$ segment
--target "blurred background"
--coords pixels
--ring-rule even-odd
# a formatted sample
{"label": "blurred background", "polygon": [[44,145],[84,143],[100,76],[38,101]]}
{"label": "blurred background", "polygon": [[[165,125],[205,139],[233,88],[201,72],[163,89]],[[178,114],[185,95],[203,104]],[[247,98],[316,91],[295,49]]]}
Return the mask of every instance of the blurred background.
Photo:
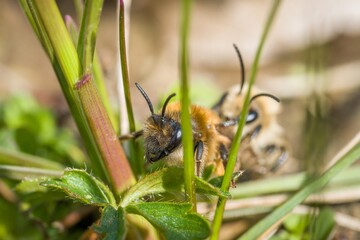
{"label": "blurred background", "polygon": [[[283,1],[263,50],[256,85],[260,88],[279,97],[282,103],[282,111],[278,119],[284,128],[292,150],[292,161],[286,164],[285,171],[296,171],[317,168],[329,160],[360,130],[360,1],[356,0],[293,0]],[[190,68],[193,103],[209,106],[215,103],[226,90],[240,81],[239,63],[232,45],[236,43],[242,53],[248,77],[271,2],[267,0],[194,0],[191,19],[190,50]],[[128,51],[132,98],[136,119],[140,126],[149,113],[148,108],[143,98],[135,88],[134,83],[139,81],[155,104],[174,89],[179,79],[178,65],[180,1],[172,0],[133,0],[129,10],[130,20]],[[9,0],[0,0],[0,102],[4,101],[14,94],[25,93],[32,95],[42,106],[46,106],[54,113],[59,124],[74,127],[64,98],[51,65],[20,8],[17,1]],[[118,106],[116,75],[117,71],[117,34],[116,1],[105,1],[97,42],[97,51],[107,79],[106,83],[115,108]],[[62,14],[75,16],[73,1],[58,1]],[[344,211],[360,217],[359,207],[348,208]]]}
{"label": "blurred background", "polygon": [[[297,158],[304,158],[304,127],[309,127],[305,121],[307,112],[314,114],[312,99],[320,102],[322,118],[326,118],[324,131],[327,131],[325,158],[327,159],[339,150],[360,128],[359,90],[360,86],[360,2],[356,0],[345,0],[341,2],[335,0],[299,1],[283,1],[263,51],[257,81],[259,87],[279,97],[282,101],[283,110],[279,120],[284,127],[293,148],[293,155]],[[190,66],[193,95],[201,97],[192,99],[195,103],[211,106],[227,88],[240,82],[239,64],[232,43],[237,44],[244,58],[247,76],[249,75],[254,56],[271,2],[263,0],[214,0],[208,1],[200,0],[194,2],[192,10],[190,42]],[[179,19],[180,5],[179,1],[167,1],[133,0],[130,11],[129,63],[133,103],[137,121],[141,123],[148,114],[145,102],[132,83],[140,82],[154,102],[171,91],[178,80],[178,59]],[[1,0],[0,21],[0,101],[17,92],[26,92],[32,95],[43,105],[48,106],[59,116],[67,116],[68,109],[52,68],[45,54],[21,11],[17,1]],[[116,108],[117,100],[116,94],[117,38],[116,1],[105,1],[97,42],[97,48],[107,80],[107,86]],[[57,1],[63,14],[75,16],[73,1]],[[318,135],[324,133],[312,132]]]}

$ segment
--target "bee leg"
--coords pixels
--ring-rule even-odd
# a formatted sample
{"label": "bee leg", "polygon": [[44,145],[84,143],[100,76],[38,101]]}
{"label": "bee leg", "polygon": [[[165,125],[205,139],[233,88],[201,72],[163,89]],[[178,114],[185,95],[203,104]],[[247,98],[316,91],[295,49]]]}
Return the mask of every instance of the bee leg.
{"label": "bee leg", "polygon": [[224,144],[220,144],[219,146],[219,150],[220,156],[224,163],[224,166],[226,166],[228,159],[228,151],[225,146]]}
{"label": "bee leg", "polygon": [[119,138],[120,141],[132,139],[135,139],[143,135],[143,130],[141,130],[127,134],[121,135]]}
{"label": "bee leg", "polygon": [[[228,160],[228,150],[224,144],[220,144],[219,147],[220,158],[222,159],[224,168],[226,168],[226,167]],[[232,188],[236,188],[236,182],[238,178],[242,175],[243,171],[239,171],[235,174],[233,174],[233,179],[232,177],[230,185]]]}
{"label": "bee leg", "polygon": [[200,141],[195,144],[195,145],[196,167],[196,173],[199,178],[200,175],[201,161],[204,149],[204,146],[202,141]]}
{"label": "bee leg", "polygon": [[[282,147],[278,147],[280,149],[280,153],[278,158],[277,159],[275,163],[271,168],[270,171],[273,172],[275,171],[287,160],[288,156],[288,152],[285,147],[281,146]],[[276,147],[277,146],[271,145],[267,147],[267,151],[274,151],[274,150]]]}
{"label": "bee leg", "polygon": [[251,139],[253,139],[257,137],[260,132],[260,131],[262,127],[261,125],[258,125],[251,134]]}
{"label": "bee leg", "polygon": [[220,143],[217,150],[219,155],[215,161],[215,172],[217,176],[221,176],[224,175],[225,172],[225,168],[228,161],[228,150],[226,146],[224,143]]}

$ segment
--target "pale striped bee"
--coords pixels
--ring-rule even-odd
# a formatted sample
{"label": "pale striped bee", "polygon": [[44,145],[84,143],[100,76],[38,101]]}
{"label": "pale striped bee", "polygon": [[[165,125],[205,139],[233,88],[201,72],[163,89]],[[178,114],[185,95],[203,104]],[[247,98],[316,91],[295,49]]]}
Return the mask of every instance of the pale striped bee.
{"label": "pale striped bee", "polygon": [[[278,98],[270,94],[263,93],[258,88],[253,87],[251,93],[251,99],[250,106],[242,136],[242,141],[238,156],[238,160],[236,168],[244,170],[252,175],[260,175],[276,171],[288,158],[288,151],[289,147],[284,133],[284,129],[279,125],[277,118],[281,108]],[[213,109],[223,121],[223,128],[219,131],[232,140],[234,138],[238,125],[239,118],[245,98],[244,88],[247,89],[247,84],[244,84],[245,80],[244,64],[240,52],[235,44],[234,46],[240,62],[241,70],[241,83],[232,87],[224,93],[220,100],[214,105]]]}

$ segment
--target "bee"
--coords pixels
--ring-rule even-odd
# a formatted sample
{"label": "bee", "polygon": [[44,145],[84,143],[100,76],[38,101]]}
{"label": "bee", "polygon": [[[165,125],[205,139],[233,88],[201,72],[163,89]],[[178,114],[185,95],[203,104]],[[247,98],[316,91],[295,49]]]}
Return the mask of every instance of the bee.
{"label": "bee", "polygon": [[[271,172],[275,172],[288,158],[288,147],[283,128],[278,124],[277,117],[281,110],[278,98],[268,93],[263,93],[258,88],[253,87],[251,91],[251,96],[249,112],[246,117],[246,123],[243,130],[242,136],[242,140],[238,155],[236,169],[243,169],[252,175],[262,175]],[[237,130],[239,119],[245,98],[245,94],[241,91],[248,86],[245,83],[245,76],[244,65],[239,49],[234,45],[240,63],[241,71],[241,83],[232,87],[226,92],[222,96],[218,102],[212,108],[223,121],[223,127],[220,132],[231,140],[233,139]]]}
{"label": "bee", "polygon": [[[138,137],[143,135],[144,141],[145,157],[148,162],[152,163],[161,160],[168,166],[183,166],[182,130],[180,122],[181,116],[181,106],[179,102],[170,102],[171,98],[175,97],[175,93],[168,96],[162,107],[161,112],[155,114],[152,102],[140,85],[136,83],[136,86],[146,101],[151,114],[146,120],[144,124],[143,130],[133,133],[129,135],[120,137],[120,139],[125,139],[131,137]],[[215,169],[214,174],[220,176],[224,174],[224,162],[226,162],[228,157],[228,152],[231,142],[229,138],[221,134],[217,128],[221,121],[220,117],[210,109],[195,105],[190,105],[191,124],[194,144],[194,154],[196,166],[195,168],[197,176],[201,176],[205,168],[210,165],[214,165]]]}

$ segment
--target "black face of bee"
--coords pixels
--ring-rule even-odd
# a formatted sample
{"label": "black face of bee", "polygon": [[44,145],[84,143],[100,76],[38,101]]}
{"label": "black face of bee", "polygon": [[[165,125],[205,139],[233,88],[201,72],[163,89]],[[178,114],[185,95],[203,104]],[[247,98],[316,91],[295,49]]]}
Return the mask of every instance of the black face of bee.
{"label": "black face of bee", "polygon": [[161,113],[161,115],[154,114],[154,109],[149,97],[139,84],[135,83],[136,86],[145,99],[149,107],[151,114],[147,121],[145,125],[144,132],[145,153],[146,159],[150,162],[155,162],[167,156],[173,152],[181,143],[181,139],[182,135],[180,123],[171,118],[170,118],[165,115],[166,111],[166,107],[169,102],[176,94],[174,93],[168,96],[164,103]]}
{"label": "black face of bee", "polygon": [[145,138],[145,145],[146,159],[150,162],[155,162],[167,156],[171,153],[181,144],[181,140],[182,134],[180,123],[172,119],[158,115],[152,115],[148,121],[153,121],[151,128],[155,131],[149,131],[149,134]]}

